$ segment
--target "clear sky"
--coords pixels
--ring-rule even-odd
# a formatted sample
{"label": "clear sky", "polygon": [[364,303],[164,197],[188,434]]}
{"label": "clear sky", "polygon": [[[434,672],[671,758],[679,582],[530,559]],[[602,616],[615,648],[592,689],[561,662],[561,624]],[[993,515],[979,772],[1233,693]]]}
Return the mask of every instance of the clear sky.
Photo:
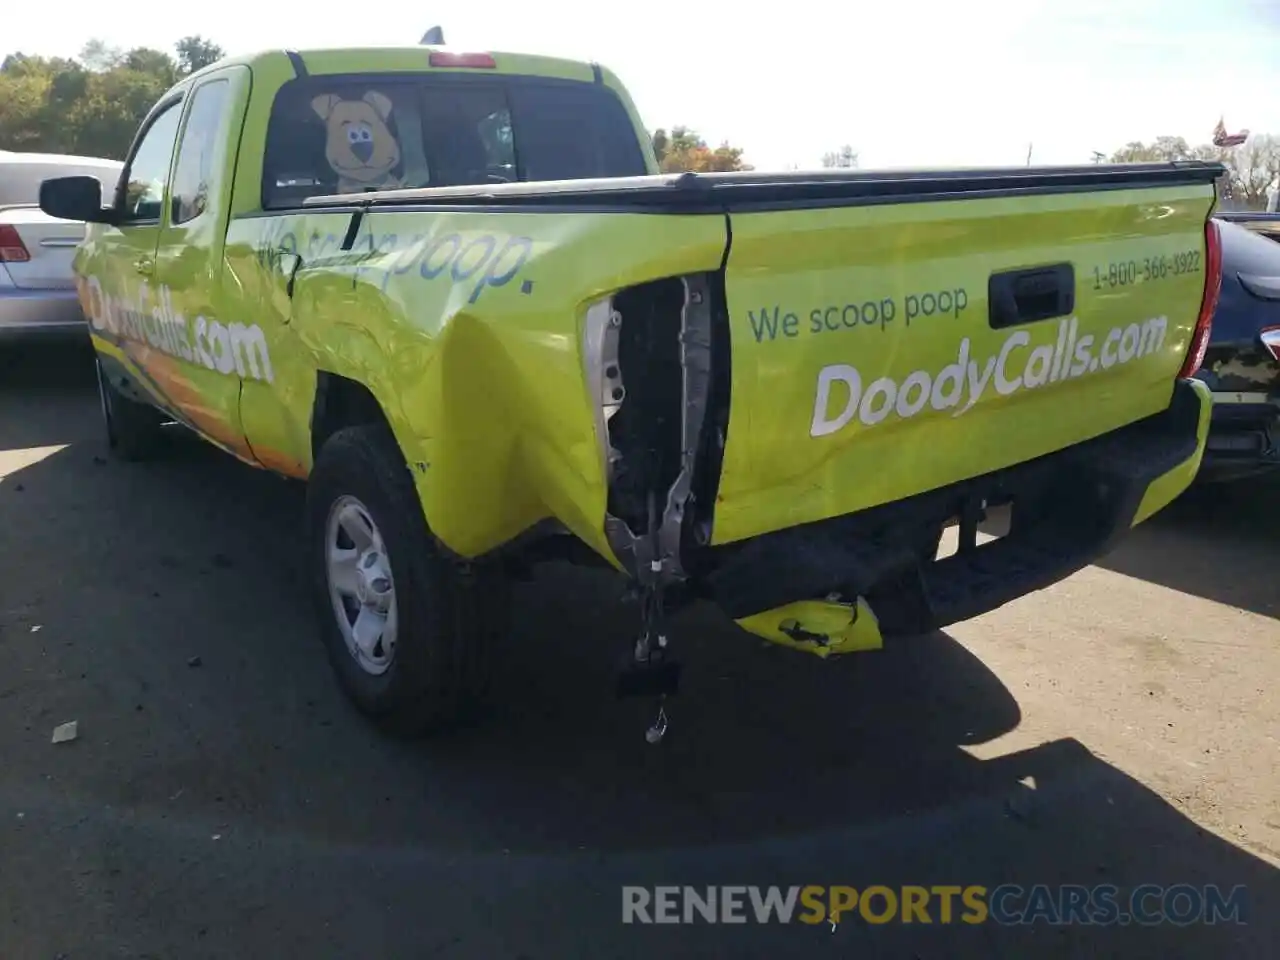
{"label": "clear sky", "polygon": [[859,151],[863,167],[1021,164],[1032,142],[1035,163],[1087,162],[1093,150],[1110,151],[1130,140],[1170,134],[1205,143],[1221,113],[1230,129],[1280,133],[1280,0],[1215,0],[1150,0],[879,0],[863,9],[847,0],[797,0],[755,8],[745,3],[609,4],[603,0],[561,0],[416,3],[399,0],[278,2],[223,0],[206,6],[162,0],[132,0],[124,6],[71,0],[44,16],[30,3],[2,19],[0,51],[74,56],[90,37],[121,47],[144,45],[167,49],[184,34],[200,33],[234,54],[260,48],[416,43],[428,26],[441,23],[450,46],[469,49],[519,50],[598,60],[614,69],[631,90],[647,126],[692,125],[710,141],[729,139],[760,169],[815,166],[823,152],[849,142]]}

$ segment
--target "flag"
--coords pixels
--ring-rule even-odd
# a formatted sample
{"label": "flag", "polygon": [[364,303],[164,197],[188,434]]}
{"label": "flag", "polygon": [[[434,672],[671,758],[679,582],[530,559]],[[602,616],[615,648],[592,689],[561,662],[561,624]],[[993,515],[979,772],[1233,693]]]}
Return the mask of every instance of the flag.
{"label": "flag", "polygon": [[1218,147],[1228,147],[1237,146],[1245,142],[1249,136],[1249,130],[1246,129],[1234,134],[1228,134],[1225,125],[1224,120],[1221,116],[1213,132],[1213,144]]}

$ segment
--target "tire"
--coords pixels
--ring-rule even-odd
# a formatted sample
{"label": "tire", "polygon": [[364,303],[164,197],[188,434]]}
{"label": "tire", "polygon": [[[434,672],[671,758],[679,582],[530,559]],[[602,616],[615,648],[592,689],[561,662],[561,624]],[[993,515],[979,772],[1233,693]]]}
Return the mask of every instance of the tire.
{"label": "tire", "polygon": [[[311,589],[323,641],[342,688],[358,709],[391,734],[414,737],[447,729],[472,716],[488,690],[492,644],[509,622],[508,581],[496,565],[475,562],[467,568],[442,552],[429,529],[410,473],[389,429],[383,426],[357,426],[340,429],[324,443],[311,473],[307,494],[308,551]],[[351,555],[331,577],[330,546]],[[354,626],[367,613],[373,617],[362,648]],[[357,596],[343,598],[336,587],[352,588],[354,575]],[[380,630],[380,640],[371,644],[368,638]],[[361,544],[350,532],[360,530]]]}
{"label": "tire", "polygon": [[165,418],[161,412],[148,404],[140,403],[125,396],[110,383],[102,368],[101,360],[95,358],[100,404],[109,450],[124,461],[137,462],[153,458],[161,447]]}

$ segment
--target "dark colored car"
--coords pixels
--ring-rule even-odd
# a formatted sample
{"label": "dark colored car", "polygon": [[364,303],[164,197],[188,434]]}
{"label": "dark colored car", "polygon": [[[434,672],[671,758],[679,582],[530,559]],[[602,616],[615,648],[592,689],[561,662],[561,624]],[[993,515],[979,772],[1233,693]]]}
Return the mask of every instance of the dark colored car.
{"label": "dark colored car", "polygon": [[1220,212],[1215,214],[1216,219],[1237,224],[1259,234],[1274,240],[1280,241],[1280,213],[1272,212]]}
{"label": "dark colored car", "polygon": [[1233,221],[1239,215],[1218,216],[1222,246],[1222,285],[1207,353],[1197,377],[1205,382],[1214,393],[1212,425],[1199,480],[1228,480],[1280,467],[1280,242],[1268,238],[1263,232]]}

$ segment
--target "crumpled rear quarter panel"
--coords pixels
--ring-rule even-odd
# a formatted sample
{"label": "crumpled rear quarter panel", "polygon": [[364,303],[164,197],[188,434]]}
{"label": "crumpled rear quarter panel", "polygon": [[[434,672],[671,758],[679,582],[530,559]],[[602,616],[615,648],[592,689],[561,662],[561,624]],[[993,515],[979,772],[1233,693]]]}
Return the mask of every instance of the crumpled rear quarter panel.
{"label": "crumpled rear quarter panel", "polygon": [[[450,548],[467,557],[489,551],[542,519],[554,517],[608,558],[612,556],[603,534],[606,488],[583,366],[580,332],[588,304],[621,288],[666,276],[717,269],[724,255],[726,233],[724,217],[585,212],[563,213],[379,209],[364,215],[350,251],[340,250],[351,212],[322,212],[242,219],[232,224],[227,253],[237,273],[257,272],[263,297],[283,285],[276,259],[291,252],[302,258],[282,327],[285,350],[304,360],[279,388],[289,394],[288,380],[306,387],[307,368],[339,374],[368,386],[383,408],[410,464],[434,533]],[[294,397],[284,422],[270,428],[285,433],[305,432],[311,406]]]}

